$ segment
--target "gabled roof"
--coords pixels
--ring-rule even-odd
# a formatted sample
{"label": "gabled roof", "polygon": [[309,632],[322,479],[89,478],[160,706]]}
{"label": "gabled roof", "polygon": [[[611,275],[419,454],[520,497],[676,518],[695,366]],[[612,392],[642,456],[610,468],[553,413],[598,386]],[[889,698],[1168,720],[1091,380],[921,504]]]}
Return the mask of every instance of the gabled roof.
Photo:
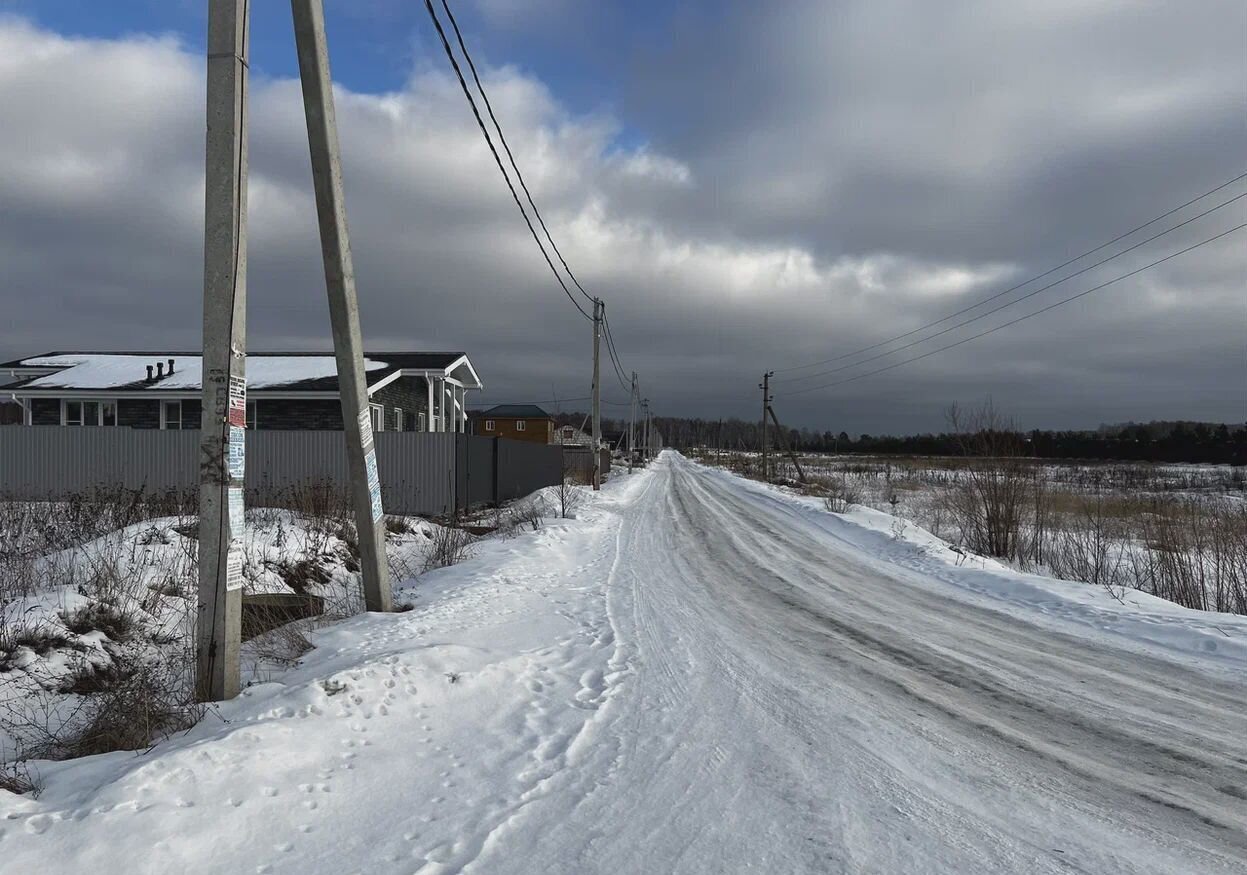
{"label": "gabled roof", "polygon": [[[13,371],[19,380],[2,388],[6,392],[62,390],[78,392],[134,392],[173,393],[200,392],[203,362],[198,352],[53,352],[0,364],[0,371]],[[338,387],[336,359],[330,353],[248,353],[246,371],[249,391],[312,392],[336,392]],[[404,373],[453,377],[474,390],[483,386],[464,352],[366,353],[364,363],[370,391]],[[159,363],[166,369],[161,377],[147,381],[147,366]],[[174,362],[171,374],[167,369],[170,359]]]}
{"label": "gabled roof", "polygon": [[525,419],[552,419],[551,415],[538,406],[529,404],[501,404],[485,410],[471,411],[469,416],[478,417],[508,418]]}

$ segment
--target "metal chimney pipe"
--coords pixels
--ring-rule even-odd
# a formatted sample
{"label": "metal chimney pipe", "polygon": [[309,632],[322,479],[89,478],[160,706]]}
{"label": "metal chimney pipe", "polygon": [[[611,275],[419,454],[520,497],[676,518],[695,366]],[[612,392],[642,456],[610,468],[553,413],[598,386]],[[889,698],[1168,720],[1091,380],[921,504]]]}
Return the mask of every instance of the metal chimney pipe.
{"label": "metal chimney pipe", "polygon": [[175,361],[172,357],[168,361],[168,374],[171,375],[174,373],[174,369]]}
{"label": "metal chimney pipe", "polygon": [[153,382],[154,380],[153,371],[154,369],[152,365],[147,365],[146,367],[147,373],[146,382]]}
{"label": "metal chimney pipe", "polygon": [[164,366],[163,362],[157,362],[156,367],[156,376],[158,379],[164,376],[163,372]]}

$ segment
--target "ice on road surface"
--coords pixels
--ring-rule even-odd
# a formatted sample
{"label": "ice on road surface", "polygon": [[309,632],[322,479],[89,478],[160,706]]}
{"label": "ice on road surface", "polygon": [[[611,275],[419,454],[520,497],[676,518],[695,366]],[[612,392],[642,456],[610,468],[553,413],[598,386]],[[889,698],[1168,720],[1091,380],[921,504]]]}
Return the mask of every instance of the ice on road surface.
{"label": "ice on road surface", "polygon": [[37,800],[0,793],[0,866],[5,872],[360,873],[1247,873],[1247,620],[1187,611],[1141,596],[1123,607],[1087,587],[1026,577],[1003,569],[956,567],[925,546],[828,513],[812,502],[665,453],[643,473],[617,476],[573,521],[552,520],[540,533],[482,543],[475,559],[421,579],[413,612],[359,617],[320,632],[302,665],[222,706],[191,731],[140,755],[122,753],[39,767],[47,789]]}

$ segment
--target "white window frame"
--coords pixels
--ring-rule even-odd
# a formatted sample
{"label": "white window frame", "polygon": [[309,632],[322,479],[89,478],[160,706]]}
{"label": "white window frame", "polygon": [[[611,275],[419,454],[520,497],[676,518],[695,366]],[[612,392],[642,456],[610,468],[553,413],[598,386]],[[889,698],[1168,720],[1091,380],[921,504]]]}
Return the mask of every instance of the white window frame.
{"label": "white window frame", "polygon": [[399,432],[404,431],[405,423],[405,414],[403,408],[395,408],[395,430]]}
{"label": "white window frame", "polygon": [[495,420],[485,420],[485,431],[495,431]]}
{"label": "white window frame", "polygon": [[526,427],[527,423],[525,420],[516,420],[516,431],[519,432],[526,431]]}
{"label": "white window frame", "polygon": [[372,428],[374,433],[384,431],[384,406],[380,404],[370,403],[370,413]]}
{"label": "white window frame", "polygon": [[[184,422],[183,399],[173,399],[163,398],[159,400],[160,408],[160,430],[182,430],[184,427]],[[170,429],[167,416],[167,405],[178,404],[178,429]]]}
{"label": "white window frame", "polygon": [[[106,398],[61,398],[60,403],[60,425],[69,427],[68,405],[73,404],[83,405],[87,403],[96,404],[96,422],[90,427],[104,427],[104,411],[106,406],[111,406],[113,410],[113,421],[110,427],[116,427],[118,416],[118,404],[116,399]],[[85,408],[80,408],[83,421],[73,423],[73,427],[85,427]],[[25,418],[30,420],[30,412],[27,407]]]}
{"label": "white window frame", "polygon": [[419,412],[417,415],[417,422],[418,426],[417,431],[424,432],[427,430],[427,415],[423,412]]}

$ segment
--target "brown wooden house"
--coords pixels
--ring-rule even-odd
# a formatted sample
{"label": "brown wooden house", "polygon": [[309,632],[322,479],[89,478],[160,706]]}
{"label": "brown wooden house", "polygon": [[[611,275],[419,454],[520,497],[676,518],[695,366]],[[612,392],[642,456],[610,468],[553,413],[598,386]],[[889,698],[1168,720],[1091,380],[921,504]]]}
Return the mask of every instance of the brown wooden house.
{"label": "brown wooden house", "polygon": [[499,437],[536,443],[547,444],[554,442],[555,427],[553,417],[539,406],[504,404],[481,411],[473,411],[469,414],[474,434],[489,437]]}

